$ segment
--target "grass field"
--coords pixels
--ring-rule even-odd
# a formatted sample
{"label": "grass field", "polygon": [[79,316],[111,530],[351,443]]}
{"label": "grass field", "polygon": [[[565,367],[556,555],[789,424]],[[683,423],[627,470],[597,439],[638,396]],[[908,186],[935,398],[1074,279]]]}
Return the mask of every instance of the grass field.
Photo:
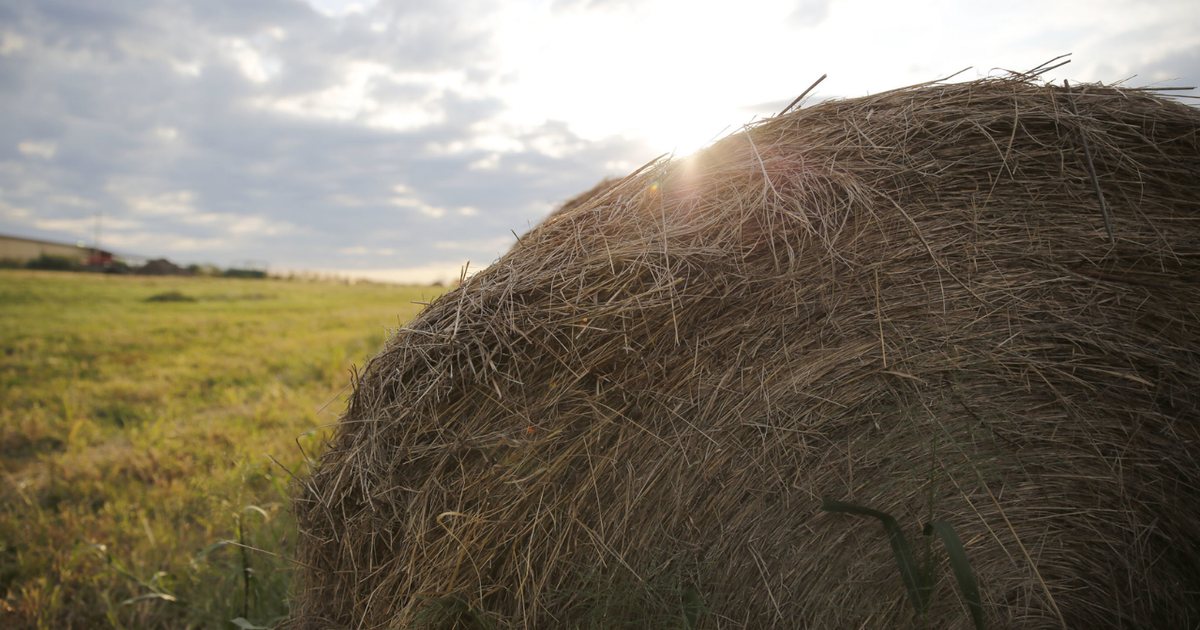
{"label": "grass field", "polygon": [[[296,533],[285,503],[290,470],[303,471],[340,411],[352,364],[363,365],[383,344],[387,332],[418,312],[410,300],[434,297],[439,289],[254,280],[134,277],[0,270],[0,563],[0,628],[229,628],[271,625],[287,612],[290,569],[287,557]],[[237,541],[268,553],[222,542]]]}

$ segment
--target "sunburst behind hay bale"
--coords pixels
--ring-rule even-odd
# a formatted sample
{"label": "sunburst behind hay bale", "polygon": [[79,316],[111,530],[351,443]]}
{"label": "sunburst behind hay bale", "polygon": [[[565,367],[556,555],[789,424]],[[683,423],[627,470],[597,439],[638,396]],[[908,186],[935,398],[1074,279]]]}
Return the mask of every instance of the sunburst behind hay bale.
{"label": "sunburst behind hay bale", "polygon": [[[1089,85],[1067,90],[1016,78],[914,87],[863,98],[823,103],[761,122],[686,159],[658,162],[523,236],[509,254],[427,308],[365,368],[329,449],[294,499],[303,532],[298,596],[291,624],[296,627],[405,628],[436,603],[452,602],[501,628],[683,627],[680,594],[699,594],[704,628],[890,628],[910,625],[913,615],[878,523],[818,511],[822,497],[858,503],[894,514],[915,536],[921,522],[944,519],[958,531],[980,585],[985,621],[994,628],[1193,628],[1200,612],[1200,112],[1147,91]],[[947,570],[934,588],[929,627],[970,627],[971,621]],[[1085,137],[1110,216],[1110,241],[1081,144]]]}

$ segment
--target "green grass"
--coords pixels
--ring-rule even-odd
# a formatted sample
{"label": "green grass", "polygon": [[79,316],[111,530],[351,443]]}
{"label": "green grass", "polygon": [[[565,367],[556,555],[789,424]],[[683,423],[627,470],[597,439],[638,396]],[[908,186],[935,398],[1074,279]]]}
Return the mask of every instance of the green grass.
{"label": "green grass", "polygon": [[934,574],[935,564],[932,554],[932,538],[934,533],[938,534],[948,553],[951,567],[958,582],[963,599],[969,610],[976,630],[984,630],[981,601],[976,579],[962,544],[953,526],[944,521],[933,521],[924,525],[923,532],[926,543],[926,558],[919,567],[914,557],[906,535],[895,518],[889,514],[856,504],[824,499],[822,505],[823,511],[869,516],[879,520],[889,539],[896,563],[910,600],[919,619],[927,628],[931,594],[936,579]]}
{"label": "green grass", "polygon": [[287,557],[297,532],[286,506],[287,475],[267,454],[292,470],[304,470],[305,454],[313,457],[343,404],[340,397],[353,364],[361,365],[382,347],[386,332],[418,312],[410,300],[432,297],[439,289],[209,278],[147,278],[0,269],[0,626],[8,628],[230,628],[269,625],[286,613],[291,567],[284,559],[221,541],[232,541]]}

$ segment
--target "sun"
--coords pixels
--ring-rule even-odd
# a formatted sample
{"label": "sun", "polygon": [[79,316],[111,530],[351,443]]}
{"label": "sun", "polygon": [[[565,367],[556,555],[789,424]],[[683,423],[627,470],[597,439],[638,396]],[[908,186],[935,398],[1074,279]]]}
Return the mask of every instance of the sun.
{"label": "sun", "polygon": [[743,106],[778,98],[775,86],[752,76],[706,34],[721,32],[723,45],[752,46],[751,36],[725,29],[719,13],[688,10],[668,3],[647,8],[568,14],[513,12],[497,26],[497,40],[503,65],[512,69],[513,80],[504,90],[511,115],[533,125],[548,120],[565,121],[573,132],[590,141],[618,136],[638,139],[656,153],[690,154],[725,134],[736,131],[754,117]]}

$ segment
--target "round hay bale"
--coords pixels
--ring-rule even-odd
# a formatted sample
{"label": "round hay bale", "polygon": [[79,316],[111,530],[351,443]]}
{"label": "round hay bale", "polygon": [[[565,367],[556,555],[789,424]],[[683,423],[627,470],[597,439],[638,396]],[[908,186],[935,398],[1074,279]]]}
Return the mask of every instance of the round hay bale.
{"label": "round hay bale", "polygon": [[605,193],[618,184],[622,182],[622,178],[616,177],[606,177],[590,189],[573,197],[559,205],[550,215],[547,220],[555,219],[560,215],[570,211],[583,205],[594,198]]}
{"label": "round hay bale", "polygon": [[[1146,91],[1092,85],[1048,87],[1018,77],[953,84],[930,84],[797,110],[749,127],[686,159],[657,162],[528,233],[501,259],[431,305],[365,367],[329,448],[293,500],[302,531],[298,588],[291,624],[295,628],[391,628],[436,624],[504,628],[669,627],[748,628],[889,628],[914,626],[915,616],[883,529],[875,519],[820,511],[823,498],[867,506],[894,515],[924,559],[923,522],[941,519],[957,530],[980,588],[984,621],[992,628],[1195,628],[1200,608],[1200,112]],[[927,627],[974,627],[945,561],[934,566]],[[1102,213],[1092,170],[1107,203]]]}

